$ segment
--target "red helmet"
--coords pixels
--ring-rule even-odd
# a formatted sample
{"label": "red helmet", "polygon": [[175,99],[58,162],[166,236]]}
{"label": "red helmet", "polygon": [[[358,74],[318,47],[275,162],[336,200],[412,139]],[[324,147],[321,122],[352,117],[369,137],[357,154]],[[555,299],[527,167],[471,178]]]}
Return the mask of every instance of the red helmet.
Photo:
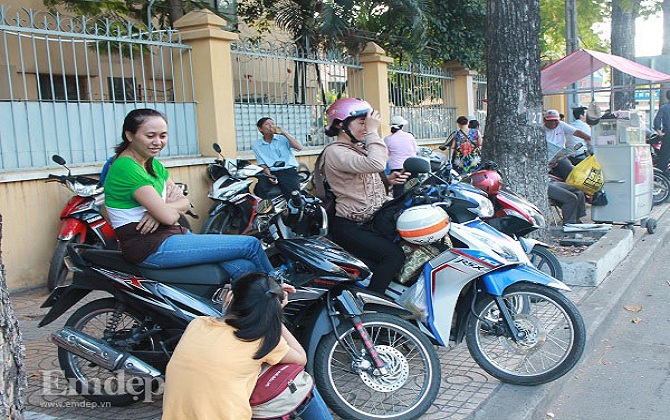
{"label": "red helmet", "polygon": [[361,99],[355,98],[343,98],[335,101],[328,109],[326,113],[327,121],[326,131],[328,130],[337,122],[346,120],[347,118],[364,116],[372,110],[371,104]]}
{"label": "red helmet", "polygon": [[483,170],[480,170],[471,174],[470,177],[472,185],[478,188],[483,191],[489,195],[493,195],[497,193],[501,187],[502,179],[499,173],[494,170],[487,169]]}

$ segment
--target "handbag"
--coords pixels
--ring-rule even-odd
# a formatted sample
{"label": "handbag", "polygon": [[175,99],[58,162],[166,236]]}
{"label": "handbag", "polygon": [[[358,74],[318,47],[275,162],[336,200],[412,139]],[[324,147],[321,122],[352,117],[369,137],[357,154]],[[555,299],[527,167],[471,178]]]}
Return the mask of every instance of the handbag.
{"label": "handbag", "polygon": [[604,183],[604,178],[600,164],[597,161],[594,155],[591,155],[575,166],[564,182],[578,189],[589,195],[593,195],[603,187]]}
{"label": "handbag", "polygon": [[303,365],[293,364],[278,364],[274,365],[268,365],[262,369],[249,401],[252,409],[252,419],[289,419],[291,414],[297,410],[304,402],[308,401],[314,385],[312,377],[305,371]]}

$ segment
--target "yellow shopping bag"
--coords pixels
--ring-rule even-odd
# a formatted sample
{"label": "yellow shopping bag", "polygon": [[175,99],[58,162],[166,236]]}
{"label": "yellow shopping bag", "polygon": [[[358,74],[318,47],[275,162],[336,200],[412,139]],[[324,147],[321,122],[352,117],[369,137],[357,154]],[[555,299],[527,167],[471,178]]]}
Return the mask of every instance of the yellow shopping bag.
{"label": "yellow shopping bag", "polygon": [[579,189],[589,195],[593,195],[603,187],[604,183],[604,178],[600,164],[597,161],[594,155],[591,155],[576,165],[574,169],[570,173],[565,181],[567,184]]}

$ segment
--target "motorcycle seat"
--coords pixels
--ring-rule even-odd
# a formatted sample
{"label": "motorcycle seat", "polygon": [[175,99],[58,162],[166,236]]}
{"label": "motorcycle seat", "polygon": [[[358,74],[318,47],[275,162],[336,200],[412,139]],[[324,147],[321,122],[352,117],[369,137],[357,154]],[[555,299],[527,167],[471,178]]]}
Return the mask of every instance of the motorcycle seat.
{"label": "motorcycle seat", "polygon": [[88,250],[81,255],[84,259],[98,266],[123,272],[168,284],[183,285],[205,285],[218,286],[229,281],[230,275],[220,265],[211,263],[163,269],[146,268],[127,262],[122,256],[121,251],[105,250],[96,250]]}

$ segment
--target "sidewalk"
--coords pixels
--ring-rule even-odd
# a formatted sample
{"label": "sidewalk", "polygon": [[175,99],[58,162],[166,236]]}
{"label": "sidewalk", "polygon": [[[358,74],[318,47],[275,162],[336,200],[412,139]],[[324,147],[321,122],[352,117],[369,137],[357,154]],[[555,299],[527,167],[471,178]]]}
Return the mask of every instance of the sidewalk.
{"label": "sidewalk", "polygon": [[[20,324],[26,349],[26,364],[28,372],[28,386],[25,392],[26,418],[31,420],[84,419],[159,419],[161,415],[161,400],[157,398],[151,402],[140,402],[127,407],[102,407],[76,395],[66,395],[66,383],[58,365],[56,346],[49,341],[50,334],[61,327],[71,312],[44,328],[38,330],[37,325],[47,311],[39,307],[49,294],[45,288],[11,294],[12,303]],[[664,204],[653,209],[651,216],[659,220],[657,233],[649,235],[644,228],[622,229],[617,225],[597,244],[579,256],[562,259],[566,281],[571,284],[578,284],[568,296],[578,304],[586,323],[589,341],[596,341],[599,328],[607,319],[609,311],[617,305],[618,298],[643,268],[647,260],[670,233],[670,214],[666,214],[670,204]],[[427,419],[472,419],[529,420],[544,419],[543,407],[557,395],[565,381],[561,379],[538,387],[525,387],[503,384],[480,369],[470,356],[464,342],[452,349],[438,348],[443,373],[441,390],[434,404],[422,418]],[[101,296],[92,293],[88,300]],[[49,388],[61,392],[48,392]]]}

